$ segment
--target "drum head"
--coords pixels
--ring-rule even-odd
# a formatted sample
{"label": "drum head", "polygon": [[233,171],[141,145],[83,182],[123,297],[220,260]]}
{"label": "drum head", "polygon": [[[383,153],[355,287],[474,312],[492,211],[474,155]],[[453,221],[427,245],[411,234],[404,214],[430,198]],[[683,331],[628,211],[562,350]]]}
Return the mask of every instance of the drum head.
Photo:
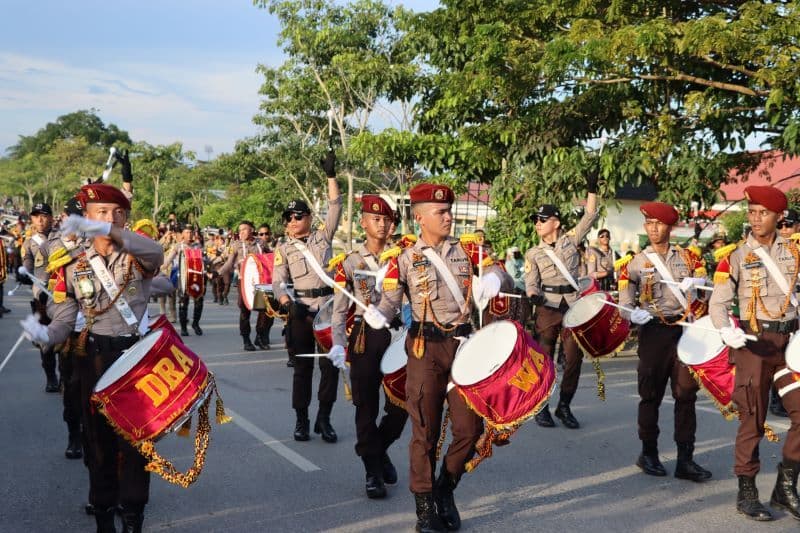
{"label": "drum head", "polygon": [[334,300],[331,298],[321,306],[314,318],[313,324],[313,328],[315,331],[319,331],[327,329],[331,327],[331,324]]}
{"label": "drum head", "polygon": [[582,297],[579,299],[568,309],[563,318],[563,326],[567,328],[574,328],[589,321],[599,313],[605,305],[608,295],[604,292],[595,292]]}
{"label": "drum head", "polygon": [[506,321],[499,321],[486,326],[471,336],[458,349],[451,370],[451,378],[456,384],[465,386],[476,383],[493,374],[508,358],[512,354],[517,341],[517,329],[513,322]]}
{"label": "drum head", "polygon": [[94,392],[100,392],[127,374],[140,360],[144,358],[161,337],[165,330],[160,329],[150,333],[145,336],[135,344],[123,352],[119,358],[110,366],[97,382],[94,388]]}
{"label": "drum head", "polygon": [[[721,353],[726,347],[718,333],[708,331],[699,327],[684,326],[682,335],[678,343],[677,350],[679,359],[686,365],[697,365],[705,363],[713,359]],[[697,325],[707,328],[712,328],[714,327],[710,316],[706,316],[696,321]]]}
{"label": "drum head", "polygon": [[405,349],[406,338],[408,330],[404,329],[401,334],[392,342],[386,350],[381,360],[380,366],[381,372],[385,375],[390,374],[407,365],[407,355]]}
{"label": "drum head", "polygon": [[241,292],[245,306],[252,311],[255,286],[262,283],[261,267],[261,263],[254,255],[250,254],[244,261],[240,275]]}
{"label": "drum head", "polygon": [[785,353],[786,365],[794,372],[800,373],[800,340],[800,333],[795,333],[787,346]]}

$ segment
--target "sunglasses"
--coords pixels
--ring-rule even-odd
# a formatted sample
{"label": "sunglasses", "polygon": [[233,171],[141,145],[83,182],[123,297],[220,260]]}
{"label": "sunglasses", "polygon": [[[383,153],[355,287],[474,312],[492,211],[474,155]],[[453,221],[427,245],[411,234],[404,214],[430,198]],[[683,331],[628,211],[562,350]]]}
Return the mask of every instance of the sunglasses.
{"label": "sunglasses", "polygon": [[777,224],[777,228],[780,229],[792,227],[794,226],[794,223],[790,223],[785,221],[782,221]]}
{"label": "sunglasses", "polygon": [[599,237],[597,238],[610,238],[610,235],[608,234],[601,234],[597,236]]}
{"label": "sunglasses", "polygon": [[261,236],[270,236],[270,233],[268,232],[259,232],[258,235]]}
{"label": "sunglasses", "polygon": [[284,216],[284,220],[288,222],[289,221],[293,218],[296,221],[300,221],[304,219],[307,215],[304,213],[293,213]]}
{"label": "sunglasses", "polygon": [[537,215],[536,217],[537,221],[544,223],[551,219],[550,218],[550,217],[542,215]]}

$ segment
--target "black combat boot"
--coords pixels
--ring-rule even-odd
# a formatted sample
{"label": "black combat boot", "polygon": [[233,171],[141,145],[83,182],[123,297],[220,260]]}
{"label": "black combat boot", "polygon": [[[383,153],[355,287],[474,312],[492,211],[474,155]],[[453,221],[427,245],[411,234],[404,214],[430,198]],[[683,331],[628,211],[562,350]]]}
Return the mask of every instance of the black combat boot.
{"label": "black combat boot", "polygon": [[256,349],[255,347],[250,340],[249,335],[242,335],[243,341],[243,349],[246,351],[255,351]]}
{"label": "black combat boot", "polygon": [[362,459],[365,467],[366,475],[366,479],[365,490],[368,498],[373,499],[378,499],[385,498],[387,494],[386,488],[382,476],[382,458],[379,456],[364,456]]}
{"label": "black combat boot", "polygon": [[307,407],[302,409],[296,409],[296,424],[294,434],[294,439],[297,441],[306,441],[310,440],[309,430],[310,422],[308,416],[308,411]]}
{"label": "black combat boot", "polygon": [[577,429],[581,426],[572,413],[570,408],[569,401],[562,398],[559,402],[557,407],[554,413],[557,418],[559,418],[564,426],[570,429]]}
{"label": "black combat boot", "polygon": [[677,443],[677,461],[674,476],[679,479],[683,479],[698,482],[706,481],[712,478],[712,473],[696,464],[693,460],[694,443]]}
{"label": "black combat boot", "polygon": [[666,471],[658,456],[657,443],[656,441],[643,441],[643,447],[642,451],[635,464],[642,469],[645,474],[655,476],[666,476]]}
{"label": "black combat boot", "polygon": [[96,528],[97,533],[116,533],[115,520],[116,506],[103,510],[95,508],[93,513],[95,517],[97,529]]}
{"label": "black combat boot", "polygon": [[798,498],[797,488],[798,474],[800,471],[800,464],[785,460],[778,464],[778,474],[775,487],[772,493],[770,504],[774,508],[786,510],[790,514],[797,520],[800,520],[800,498]]}
{"label": "black combat boot", "polygon": [[739,512],[756,521],[772,521],[773,517],[767,508],[760,503],[758,496],[758,491],[755,482],[755,477],[745,476],[738,476],[739,487],[736,507]]}
{"label": "black combat boot", "polygon": [[446,531],[446,530],[435,510],[434,499],[432,493],[414,493],[416,508],[417,520],[415,530],[420,533],[441,533]]}
{"label": "black combat boot", "polygon": [[438,515],[447,530],[454,531],[460,529],[461,522],[459,513],[454,501],[454,491],[458,483],[458,479],[452,474],[448,472],[443,464],[439,475],[434,484],[434,498],[437,509]]}
{"label": "black combat boot", "polygon": [[785,418],[789,416],[783,405],[782,400],[776,390],[774,386],[770,390],[770,400],[769,409],[772,414],[776,416]]}
{"label": "black combat boot", "polygon": [[332,403],[324,403],[320,402],[319,409],[314,428],[314,432],[321,435],[323,440],[330,443],[335,443],[339,439],[330,421],[330,416],[332,409]]}
{"label": "black combat boot", "polygon": [[82,444],[80,435],[79,430],[73,430],[69,432],[68,441],[68,445],[65,451],[65,457],[69,459],[78,459],[82,458]]}
{"label": "black combat boot", "polygon": [[256,347],[259,348],[263,350],[269,349],[269,347],[268,342],[266,346],[265,345],[261,334],[257,333],[256,334],[254,338],[254,342],[253,342]]}
{"label": "black combat boot", "polygon": [[296,356],[291,354],[289,354],[288,357],[286,364],[287,367],[294,367],[295,365],[296,360]]}
{"label": "black combat boot", "polygon": [[269,332],[266,332],[259,335],[260,341],[261,339],[262,349],[266,350],[270,350],[271,346],[269,340]]}
{"label": "black combat boot", "polygon": [[385,451],[382,458],[382,473],[383,479],[386,484],[392,485],[396,484],[398,480],[398,476],[397,471],[390,458]]}
{"label": "black combat boot", "polygon": [[199,325],[199,322],[193,322],[192,325],[192,327],[194,331],[198,336],[202,336],[203,334],[203,332]]}
{"label": "black combat boot", "polygon": [[187,324],[186,322],[181,322],[180,329],[180,335],[183,336],[188,336],[190,335],[188,331]]}
{"label": "black combat boot", "polygon": [[60,384],[56,374],[55,370],[46,370],[46,384],[45,391],[49,393],[55,393],[60,392]]}
{"label": "black combat boot", "polygon": [[122,533],[141,533],[144,517],[143,512],[136,512],[127,510],[123,507],[121,511],[121,514],[123,525]]}
{"label": "black combat boot", "polygon": [[538,425],[542,427],[555,427],[555,423],[550,413],[549,408],[549,404],[545,404],[541,411],[535,415],[535,420]]}

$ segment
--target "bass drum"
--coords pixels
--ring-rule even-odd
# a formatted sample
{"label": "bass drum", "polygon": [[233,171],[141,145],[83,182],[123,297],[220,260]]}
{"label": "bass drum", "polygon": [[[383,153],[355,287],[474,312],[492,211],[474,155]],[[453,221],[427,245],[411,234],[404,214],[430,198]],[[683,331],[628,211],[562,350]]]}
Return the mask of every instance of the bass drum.
{"label": "bass drum", "polygon": [[201,249],[183,247],[179,254],[178,278],[179,282],[178,287],[181,296],[186,295],[195,298],[202,296],[204,292],[205,274],[202,251]]}
{"label": "bass drum", "polygon": [[381,360],[380,369],[383,375],[382,382],[384,390],[388,399],[396,405],[405,408],[406,397],[406,373],[407,357],[405,346],[408,330],[404,329],[392,342],[386,350]]}
{"label": "bass drum", "polygon": [[[272,287],[272,275],[274,254],[272,252],[264,254],[249,254],[241,264],[239,276],[239,283],[240,293],[243,303],[248,310],[262,310],[266,309],[266,299]],[[262,294],[257,296],[259,290]]]}

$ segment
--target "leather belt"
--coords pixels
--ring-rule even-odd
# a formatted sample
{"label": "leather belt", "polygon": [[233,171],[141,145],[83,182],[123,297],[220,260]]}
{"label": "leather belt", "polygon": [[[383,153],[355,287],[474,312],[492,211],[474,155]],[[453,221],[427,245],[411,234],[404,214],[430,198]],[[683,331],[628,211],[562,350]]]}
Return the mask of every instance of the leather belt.
{"label": "leather belt", "polygon": [[322,287],[324,288],[304,289],[306,290],[299,289],[295,289],[295,295],[299,297],[313,298],[326,296],[331,295],[334,293],[333,289],[330,287]]}
{"label": "leather belt", "polygon": [[[797,318],[792,320],[782,321],[766,321],[758,320],[759,332],[766,332],[784,334],[788,334],[797,330],[798,324]],[[751,333],[755,333],[751,328],[749,322],[743,322],[742,323],[744,330]]]}
{"label": "leather belt", "polygon": [[443,325],[446,330],[441,329],[431,322],[427,322],[421,323],[413,320],[409,329],[409,334],[416,336],[421,331],[424,338],[429,339],[442,339],[469,335],[472,331],[472,324],[457,324],[459,325],[447,324]]}
{"label": "leather belt", "polygon": [[544,293],[559,294],[567,294],[576,292],[574,288],[570,285],[557,285],[559,286],[551,285],[542,285],[542,289]]}

